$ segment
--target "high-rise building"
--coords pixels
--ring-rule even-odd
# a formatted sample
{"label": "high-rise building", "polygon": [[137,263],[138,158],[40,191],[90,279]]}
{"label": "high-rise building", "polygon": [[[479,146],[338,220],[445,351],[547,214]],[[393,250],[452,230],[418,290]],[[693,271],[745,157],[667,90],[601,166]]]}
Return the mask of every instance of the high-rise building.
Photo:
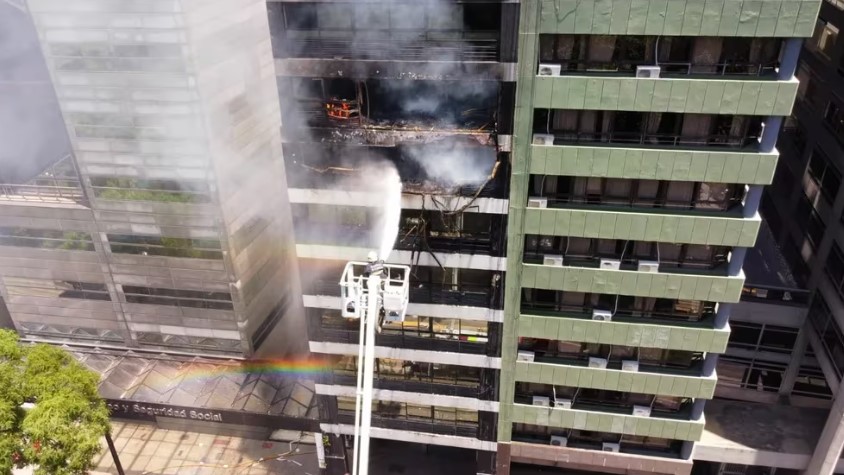
{"label": "high-rise building", "polygon": [[807,317],[801,329],[827,381],[833,400],[813,453],[808,473],[830,473],[838,463],[844,444],[844,420],[841,413],[844,401],[840,394],[844,363],[844,308],[842,288],[844,277],[844,244],[841,226],[844,201],[841,189],[841,172],[844,168],[844,114],[844,90],[841,77],[844,51],[838,30],[844,26],[844,4],[833,0],[822,3],[812,37],[805,41],[797,73],[800,85],[793,113],[786,122],[779,144],[781,155],[773,184],[767,191],[762,206],[762,212],[769,223],[774,239],[782,248],[789,263],[812,294]]}
{"label": "high-rise building", "polygon": [[[327,434],[328,473],[346,474],[354,419],[359,323],[342,319],[339,280],[347,260],[365,261],[368,252],[378,247],[386,207],[401,207],[398,235],[388,263],[411,265],[409,314],[403,323],[384,323],[376,340],[376,367],[372,438],[465,449],[457,458],[480,473],[494,473],[497,431],[499,354],[502,320],[509,181],[518,3],[490,1],[462,2],[424,0],[420,1],[326,2],[268,2],[281,104],[284,153],[310,339],[310,351],[329,360],[333,369],[316,383],[323,431]],[[403,193],[385,194],[385,186],[400,179]]]}
{"label": "high-rise building", "polygon": [[512,462],[616,472],[689,473],[694,458],[714,452],[694,445],[703,438],[705,425],[704,406],[716,391],[718,357],[728,346],[730,309],[742,294],[746,251],[755,244],[760,222],[758,208],[764,186],[771,182],[777,159],[775,144],[783,116],[789,115],[798,85],[794,77],[802,37],[811,35],[819,2],[605,2],[561,1],[521,2],[518,82],[514,133],[498,431],[498,473],[507,473]]}
{"label": "high-rise building", "polygon": [[265,3],[260,1],[216,2],[152,1],[138,2],[67,1],[2,2],[4,113],[0,243],[0,292],[5,319],[27,338],[117,347],[230,356],[279,355],[306,351],[300,294],[281,152],[280,118]]}

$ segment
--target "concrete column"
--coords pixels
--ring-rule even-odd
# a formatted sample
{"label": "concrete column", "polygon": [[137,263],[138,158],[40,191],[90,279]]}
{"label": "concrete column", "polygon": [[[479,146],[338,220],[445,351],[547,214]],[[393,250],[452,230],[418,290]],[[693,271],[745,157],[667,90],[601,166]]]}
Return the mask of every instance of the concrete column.
{"label": "concrete column", "polygon": [[777,141],[779,133],[783,120],[782,116],[770,116],[765,119],[763,128],[759,142],[759,153],[769,153],[774,151]]}
{"label": "concrete column", "polygon": [[809,322],[805,322],[799,331],[791,354],[791,358],[787,367],[783,375],[782,383],[778,392],[782,396],[790,396],[804,356],[808,340],[807,333],[809,331],[806,327]]}
{"label": "concrete column", "polygon": [[743,265],[747,252],[747,248],[743,247],[735,247],[731,252],[729,257],[728,268],[728,276],[738,276],[741,272]]}
{"label": "concrete column", "polygon": [[715,329],[721,329],[725,327],[728,321],[732,305],[732,304],[722,302],[718,302],[715,318]]}
{"label": "concrete column", "polygon": [[747,187],[747,189],[743,204],[743,218],[754,218],[757,212],[761,201],[764,186],[760,185],[752,185]]}
{"label": "concrete column", "polygon": [[807,468],[804,472],[805,475],[832,475],[841,453],[844,448],[844,383],[841,383],[836,392],[836,396],[824,427],[815,448],[814,452]]}
{"label": "concrete column", "polygon": [[713,375],[717,366],[718,356],[720,356],[716,353],[706,353],[704,357],[702,373],[703,377],[709,377]]}
{"label": "concrete column", "polygon": [[799,38],[792,38],[785,41],[778,75],[778,80],[790,80],[793,76],[796,70],[798,63],[798,59],[801,51],[803,39]]}

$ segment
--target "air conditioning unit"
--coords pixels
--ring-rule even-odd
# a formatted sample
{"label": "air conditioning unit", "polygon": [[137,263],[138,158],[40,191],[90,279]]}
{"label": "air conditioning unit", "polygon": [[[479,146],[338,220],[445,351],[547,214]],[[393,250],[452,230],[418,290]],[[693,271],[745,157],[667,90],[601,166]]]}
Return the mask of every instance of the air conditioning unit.
{"label": "air conditioning unit", "polygon": [[590,357],[588,360],[588,367],[591,368],[600,368],[602,369],[607,367],[607,359],[603,358],[595,357]]}
{"label": "air conditioning unit", "polygon": [[533,362],[535,359],[535,353],[530,351],[518,351],[517,356],[517,361],[529,362]]}
{"label": "air conditioning unit", "polygon": [[616,259],[600,259],[600,269],[613,270],[620,270],[621,261]]}
{"label": "air conditioning unit", "polygon": [[570,399],[565,398],[561,398],[559,399],[555,399],[554,407],[564,409],[571,409],[572,407],[572,400]]}
{"label": "air conditioning unit", "polygon": [[659,78],[661,69],[659,66],[637,66],[636,71],[636,78]]}
{"label": "air conditioning unit", "polygon": [[545,396],[533,396],[532,399],[532,404],[533,406],[537,406],[550,407],[550,398]]}
{"label": "air conditioning unit", "polygon": [[543,76],[559,76],[561,71],[561,65],[557,64],[540,64],[539,66],[538,75]]}
{"label": "air conditioning unit", "polygon": [[532,145],[547,145],[549,146],[554,145],[554,135],[550,134],[533,134],[533,140]]}
{"label": "air conditioning unit", "polygon": [[659,262],[655,261],[639,260],[637,270],[640,272],[655,273],[659,272]]}
{"label": "air conditioning unit", "polygon": [[529,197],[527,207],[530,208],[547,208],[548,200],[546,197]]}
{"label": "air conditioning unit", "polygon": [[633,405],[633,416],[644,417],[650,417],[651,412],[651,408],[648,406]]}
{"label": "air conditioning unit", "polygon": [[620,444],[618,443],[614,443],[604,442],[602,445],[602,451],[607,452],[619,452],[620,450]]}
{"label": "air conditioning unit", "polygon": [[550,266],[563,266],[563,256],[559,255],[544,255],[543,260],[543,265]]}
{"label": "air conditioning unit", "polygon": [[567,437],[561,436],[551,436],[550,441],[550,445],[560,447],[566,447],[567,445]]}
{"label": "air conditioning unit", "polygon": [[592,313],[592,320],[601,321],[612,321],[612,312],[605,310],[594,309]]}
{"label": "air conditioning unit", "polygon": [[638,372],[639,364],[640,363],[636,360],[623,360],[622,363],[621,369],[624,371],[634,372]]}

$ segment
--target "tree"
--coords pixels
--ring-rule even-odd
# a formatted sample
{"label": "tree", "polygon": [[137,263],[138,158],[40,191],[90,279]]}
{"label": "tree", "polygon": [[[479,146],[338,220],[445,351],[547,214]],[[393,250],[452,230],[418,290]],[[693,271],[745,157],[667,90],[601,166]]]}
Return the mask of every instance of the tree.
{"label": "tree", "polygon": [[[16,333],[0,329],[0,475],[8,475],[14,467],[33,466],[37,475],[80,475],[93,468],[93,459],[101,450],[101,439],[109,430],[109,413],[97,390],[98,375],[79,363],[63,349],[45,344],[21,346]],[[25,403],[31,403],[35,406],[28,410],[23,408]]]}

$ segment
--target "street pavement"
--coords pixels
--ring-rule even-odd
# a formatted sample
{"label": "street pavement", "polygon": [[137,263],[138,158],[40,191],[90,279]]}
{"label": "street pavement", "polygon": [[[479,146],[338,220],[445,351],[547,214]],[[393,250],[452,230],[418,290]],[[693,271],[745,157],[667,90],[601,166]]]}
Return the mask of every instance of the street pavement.
{"label": "street pavement", "polygon": [[[292,451],[289,443],[161,429],[152,425],[118,422],[112,422],[112,437],[126,475],[167,474],[192,475],[319,475],[314,445],[302,444],[291,448],[295,451],[279,460],[275,458]],[[97,467],[90,475],[117,474],[111,455],[104,441],[104,449],[97,461]]]}

